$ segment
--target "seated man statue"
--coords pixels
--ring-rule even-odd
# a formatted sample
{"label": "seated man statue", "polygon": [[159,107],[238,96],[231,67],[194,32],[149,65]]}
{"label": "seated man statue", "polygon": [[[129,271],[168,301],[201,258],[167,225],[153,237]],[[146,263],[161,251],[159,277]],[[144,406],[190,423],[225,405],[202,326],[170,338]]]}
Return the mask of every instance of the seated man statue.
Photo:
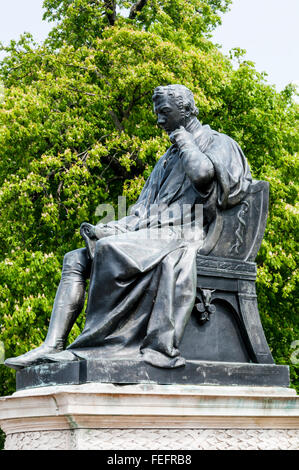
{"label": "seated man statue", "polygon": [[[238,144],[229,137],[201,124],[196,117],[198,113],[192,92],[183,85],[158,86],[153,93],[154,110],[159,124],[168,134],[172,144],[155,166],[130,214],[120,220],[94,226],[84,223],[81,227],[81,233],[86,242],[86,247],[67,253],[64,258],[61,281],[56,296],[46,339],[41,346],[18,357],[5,360],[7,366],[18,369],[46,361],[58,361],[94,358],[108,358],[135,357],[157,367],[172,368],[183,366],[186,360],[180,355],[180,342],[194,306],[196,295],[196,255],[217,213],[240,203],[245,196],[252,180],[247,162]],[[69,333],[84,305],[86,280],[90,277],[85,326],[82,332],[68,348],[64,350]],[[202,207],[201,237],[196,236],[198,230],[193,230],[197,206]],[[182,222],[181,214],[187,206],[187,215]]]}

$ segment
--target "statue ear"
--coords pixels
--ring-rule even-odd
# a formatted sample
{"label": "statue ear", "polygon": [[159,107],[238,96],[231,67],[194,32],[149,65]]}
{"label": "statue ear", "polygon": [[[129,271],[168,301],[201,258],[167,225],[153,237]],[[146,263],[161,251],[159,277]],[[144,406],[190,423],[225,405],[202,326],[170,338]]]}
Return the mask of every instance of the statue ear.
{"label": "statue ear", "polygon": [[191,113],[191,108],[189,104],[185,106],[185,117],[188,118],[190,117]]}

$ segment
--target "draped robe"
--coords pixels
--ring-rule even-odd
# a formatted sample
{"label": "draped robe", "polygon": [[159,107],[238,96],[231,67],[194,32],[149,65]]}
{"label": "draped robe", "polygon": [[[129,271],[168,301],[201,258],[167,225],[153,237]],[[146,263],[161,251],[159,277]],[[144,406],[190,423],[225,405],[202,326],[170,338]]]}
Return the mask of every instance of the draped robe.
{"label": "draped robe", "polygon": [[[157,163],[130,215],[118,221],[106,224],[105,228],[111,231],[111,235],[97,241],[93,256],[85,324],[84,330],[67,349],[81,359],[93,358],[140,357],[146,362],[159,367],[173,368],[185,365],[185,360],[180,354],[179,345],[194,306],[196,295],[196,255],[207,235],[209,227],[218,212],[238,204],[245,196],[251,181],[250,171],[245,157],[237,143],[229,137],[212,130],[209,126],[200,126],[194,136],[194,145],[209,158],[213,165],[215,175],[211,184],[203,191],[194,185],[184,169],[182,152],[173,144]],[[181,214],[187,206],[188,216],[182,221]],[[196,207],[203,207],[202,212],[196,213]]]}

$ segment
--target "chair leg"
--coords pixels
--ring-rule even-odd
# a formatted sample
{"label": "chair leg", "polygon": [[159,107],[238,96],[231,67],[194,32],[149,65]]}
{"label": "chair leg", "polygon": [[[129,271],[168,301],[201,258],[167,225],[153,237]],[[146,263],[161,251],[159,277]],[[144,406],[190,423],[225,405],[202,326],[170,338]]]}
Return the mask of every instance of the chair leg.
{"label": "chair leg", "polygon": [[263,364],[273,364],[274,361],[265,336],[258,309],[257,299],[254,281],[238,280],[238,295],[240,311],[240,315],[253,356],[255,362]]}

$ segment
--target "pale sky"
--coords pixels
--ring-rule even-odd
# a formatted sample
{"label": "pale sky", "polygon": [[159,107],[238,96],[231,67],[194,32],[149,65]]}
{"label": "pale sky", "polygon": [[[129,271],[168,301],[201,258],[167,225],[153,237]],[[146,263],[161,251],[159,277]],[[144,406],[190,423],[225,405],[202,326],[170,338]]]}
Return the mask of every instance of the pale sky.
{"label": "pale sky", "polygon": [[[264,71],[268,73],[268,83],[276,85],[278,92],[287,84],[291,82],[299,83],[299,0],[234,0],[230,12],[224,15],[222,26],[218,27],[213,36],[215,42],[223,46],[222,51],[226,54],[232,47],[239,47],[247,50],[246,58],[254,62],[258,71]],[[0,41],[6,44],[12,39],[17,39],[25,31],[31,32],[36,42],[44,41],[52,25],[42,20],[43,9],[42,8],[43,0],[0,0]],[[0,58],[4,56],[0,54]]]}
{"label": "pale sky", "polygon": [[276,85],[278,91],[282,90],[288,83],[293,82],[299,85],[299,0],[234,0],[230,11],[223,16],[221,26],[216,29],[213,35],[214,42],[222,45],[222,52],[227,53],[231,48],[238,47],[247,50],[246,59],[255,62],[258,72],[268,72],[268,83]]}

